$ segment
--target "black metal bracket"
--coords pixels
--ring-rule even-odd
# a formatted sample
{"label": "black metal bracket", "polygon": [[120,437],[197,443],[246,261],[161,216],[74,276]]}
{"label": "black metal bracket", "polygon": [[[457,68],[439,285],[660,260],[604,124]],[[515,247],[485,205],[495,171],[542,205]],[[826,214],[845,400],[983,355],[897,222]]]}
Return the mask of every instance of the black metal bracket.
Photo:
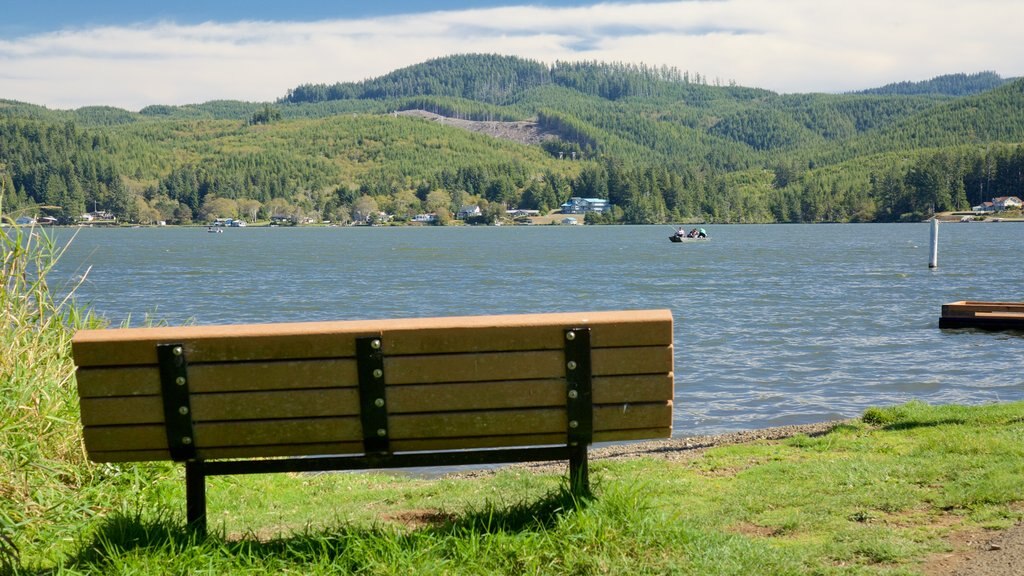
{"label": "black metal bracket", "polygon": [[567,391],[568,440],[569,446],[588,445],[592,442],[593,432],[593,404],[590,329],[586,328],[565,329],[565,352]]}
{"label": "black metal bracket", "polygon": [[564,352],[566,367],[567,399],[566,403],[568,424],[567,437],[569,456],[569,481],[571,490],[578,496],[589,496],[589,482],[587,449],[593,438],[593,407],[591,345],[591,333],[589,328],[574,328],[564,330],[565,347]]}
{"label": "black metal bracket", "polygon": [[180,462],[196,458],[195,436],[190,404],[189,385],[187,370],[187,363],[183,344],[157,344],[157,353],[160,370],[161,388],[168,445],[172,460]]}
{"label": "black metal bracket", "polygon": [[363,433],[364,451],[367,455],[376,454],[385,454],[390,453],[387,405],[386,401],[382,339],[378,337],[356,338],[356,351],[358,370],[360,406],[360,415]]}

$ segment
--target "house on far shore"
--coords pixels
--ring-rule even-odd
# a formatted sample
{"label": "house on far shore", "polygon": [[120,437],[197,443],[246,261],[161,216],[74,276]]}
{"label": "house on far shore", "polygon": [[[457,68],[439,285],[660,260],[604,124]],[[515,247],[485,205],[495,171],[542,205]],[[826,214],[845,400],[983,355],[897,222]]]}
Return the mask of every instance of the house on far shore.
{"label": "house on far shore", "polygon": [[983,202],[982,204],[972,207],[972,211],[977,212],[999,212],[1007,210],[1020,210],[1024,204],[1020,198],[1015,196],[1005,196],[993,198],[991,202]]}
{"label": "house on far shore", "polygon": [[1018,210],[1022,208],[1022,200],[1015,196],[1009,196],[1007,197],[999,197],[993,198],[992,203],[996,211],[1011,210],[1015,209]]}
{"label": "house on far shore", "polygon": [[482,211],[478,205],[468,205],[460,208],[457,214],[457,219],[466,220],[467,218],[478,217],[482,216]]}
{"label": "house on far shore", "polygon": [[611,205],[607,199],[573,197],[559,207],[562,214],[584,214],[590,212],[603,213],[611,210]]}

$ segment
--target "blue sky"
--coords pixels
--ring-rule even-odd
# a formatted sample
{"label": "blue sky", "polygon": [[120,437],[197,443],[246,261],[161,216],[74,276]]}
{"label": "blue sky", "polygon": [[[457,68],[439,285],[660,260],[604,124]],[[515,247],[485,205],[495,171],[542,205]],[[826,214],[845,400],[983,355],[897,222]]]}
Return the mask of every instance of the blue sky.
{"label": "blue sky", "polygon": [[568,1],[460,0],[413,1],[193,0],[152,3],[135,1],[0,0],[0,97],[58,108],[108,104],[134,110],[153,104],[188,104],[220,99],[271,101],[300,84],[363,80],[430,59],[458,53],[494,53],[515,55],[543,62],[589,60],[672,66],[718,83],[734,83],[782,92],[841,92],[959,72],[994,71],[1006,77],[1024,76],[1024,42],[1020,41],[1019,23],[1024,21],[1024,3],[1017,0],[746,0]]}
{"label": "blue sky", "polygon": [[[228,22],[244,20],[295,21],[312,21],[343,18],[349,19],[446,10],[458,10],[470,8],[487,8],[516,4],[507,0],[432,0],[428,2],[405,0],[397,1],[381,0],[372,2],[339,0],[331,1],[191,0],[163,2],[149,2],[137,0],[95,1],[71,0],[1,0],[0,5],[0,36],[19,36],[63,29],[108,25],[126,25],[164,21],[173,21],[183,24],[197,24],[209,21]],[[531,1],[526,3],[538,6],[581,6],[595,4],[590,0],[555,0],[551,1]]]}

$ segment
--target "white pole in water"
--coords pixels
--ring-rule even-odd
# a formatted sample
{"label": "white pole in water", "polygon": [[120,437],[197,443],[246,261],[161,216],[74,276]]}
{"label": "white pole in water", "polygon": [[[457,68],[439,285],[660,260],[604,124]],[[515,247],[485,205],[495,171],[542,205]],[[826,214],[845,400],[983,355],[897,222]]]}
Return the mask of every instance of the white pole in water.
{"label": "white pole in water", "polygon": [[929,264],[929,268],[937,268],[938,254],[938,241],[939,221],[937,218],[933,218],[931,228],[930,257]]}

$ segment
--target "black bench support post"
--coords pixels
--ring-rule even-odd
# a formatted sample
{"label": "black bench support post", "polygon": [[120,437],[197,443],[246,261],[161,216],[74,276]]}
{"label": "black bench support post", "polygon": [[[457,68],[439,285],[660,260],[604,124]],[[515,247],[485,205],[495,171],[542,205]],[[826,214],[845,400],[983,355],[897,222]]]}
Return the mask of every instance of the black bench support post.
{"label": "black bench support post", "polygon": [[587,451],[593,437],[593,410],[591,348],[590,328],[573,328],[564,331],[567,392],[568,442],[569,456],[569,483],[571,491],[578,497],[590,496]]}
{"label": "black bench support post", "polygon": [[386,403],[384,367],[381,336],[356,338],[356,349],[361,421],[365,454],[388,454],[390,450],[387,407]]}
{"label": "black bench support post", "polygon": [[188,528],[205,536],[206,532],[206,511],[205,474],[202,461],[196,460],[195,435],[190,402],[190,387],[187,361],[183,344],[159,344],[157,350],[161,381],[161,389],[168,446],[172,460],[185,463],[186,483],[186,517]]}
{"label": "black bench support post", "polygon": [[206,508],[205,471],[203,461],[190,461],[185,463],[186,481],[186,513],[188,529],[202,536],[206,535],[207,527]]}

